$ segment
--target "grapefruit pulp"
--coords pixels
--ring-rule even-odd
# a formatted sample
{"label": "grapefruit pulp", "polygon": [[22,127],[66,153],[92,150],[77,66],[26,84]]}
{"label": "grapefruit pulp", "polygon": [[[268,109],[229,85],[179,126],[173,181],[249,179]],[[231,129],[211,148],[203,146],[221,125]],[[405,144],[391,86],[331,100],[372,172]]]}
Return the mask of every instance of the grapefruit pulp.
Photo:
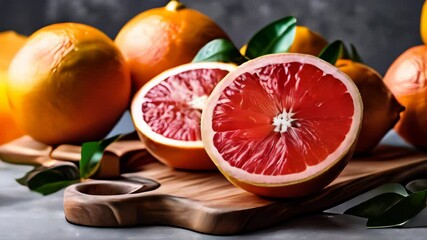
{"label": "grapefruit pulp", "polygon": [[222,63],[192,63],[179,66],[164,72],[151,80],[140,89],[136,94],[132,102],[131,111],[132,118],[136,129],[141,139],[146,145],[148,151],[160,161],[169,166],[180,169],[200,170],[217,169],[205,151],[201,140],[200,125],[201,113],[207,98],[217,83],[231,71],[235,69],[235,65]]}
{"label": "grapefruit pulp", "polygon": [[362,120],[362,103],[359,91],[351,79],[334,66],[314,56],[288,53],[267,55],[245,63],[224,78],[211,93],[202,116],[202,138],[206,151],[225,177],[235,185],[255,194],[270,197],[297,197],[309,194],[320,190],[336,178],[354,152]]}

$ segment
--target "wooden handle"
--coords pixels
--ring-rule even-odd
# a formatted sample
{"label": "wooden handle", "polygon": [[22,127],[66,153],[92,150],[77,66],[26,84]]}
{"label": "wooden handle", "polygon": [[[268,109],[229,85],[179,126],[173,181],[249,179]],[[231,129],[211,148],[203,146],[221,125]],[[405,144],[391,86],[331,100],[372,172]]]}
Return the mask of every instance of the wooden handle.
{"label": "wooden handle", "polygon": [[[81,156],[81,146],[64,144],[54,147],[38,142],[27,135],[11,142],[0,146],[0,159],[9,163],[31,165],[37,166],[42,165],[49,166],[52,160],[65,161],[79,163]],[[93,178],[100,179],[109,179],[118,177],[123,173],[138,171],[146,164],[157,160],[149,154],[144,145],[139,139],[136,133],[134,132],[125,136],[119,141],[112,144],[106,148],[103,158],[101,160],[100,168]]]}

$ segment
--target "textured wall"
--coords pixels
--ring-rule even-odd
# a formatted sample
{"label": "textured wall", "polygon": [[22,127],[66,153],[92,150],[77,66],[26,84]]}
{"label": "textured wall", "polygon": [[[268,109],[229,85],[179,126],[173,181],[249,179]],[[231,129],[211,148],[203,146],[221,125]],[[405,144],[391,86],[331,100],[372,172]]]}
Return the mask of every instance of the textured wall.
{"label": "textured wall", "polygon": [[[420,0],[282,0],[182,0],[185,4],[201,11],[213,18],[226,30],[238,46],[243,45],[255,31],[264,25],[276,19],[289,15],[296,16],[300,25],[306,25],[322,34],[329,40],[341,39],[355,44],[366,63],[377,69],[380,73],[384,74],[387,68],[400,53],[411,46],[420,44],[419,29],[420,10],[424,1]],[[24,34],[30,34],[42,26],[57,22],[72,21],[86,23],[99,28],[113,38],[125,22],[142,10],[156,6],[160,6],[168,1],[162,0],[21,0],[0,0],[0,31],[12,29]]]}

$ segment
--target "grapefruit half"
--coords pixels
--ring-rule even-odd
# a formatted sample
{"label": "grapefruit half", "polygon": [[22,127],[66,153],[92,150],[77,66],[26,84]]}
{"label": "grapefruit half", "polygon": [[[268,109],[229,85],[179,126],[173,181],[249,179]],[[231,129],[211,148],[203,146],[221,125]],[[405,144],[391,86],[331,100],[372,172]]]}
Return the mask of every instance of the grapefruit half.
{"label": "grapefruit half", "polygon": [[270,197],[297,197],[306,195],[320,190],[334,180],[344,167],[354,151],[360,129],[362,117],[362,102],[359,91],[351,79],[334,66],[314,56],[290,53],[267,55],[247,62],[225,77],[212,92],[206,104],[202,117],[202,139],[207,152],[219,169],[233,184],[255,194]]}
{"label": "grapefruit half", "polygon": [[205,151],[201,139],[200,121],[202,110],[209,95],[219,81],[237,66],[231,64],[211,62],[208,63],[192,63],[179,66],[166,71],[157,76],[144,85],[136,94],[132,102],[131,111],[133,122],[141,140],[145,143],[148,151],[160,161],[169,166],[179,169],[200,170],[217,169]]}

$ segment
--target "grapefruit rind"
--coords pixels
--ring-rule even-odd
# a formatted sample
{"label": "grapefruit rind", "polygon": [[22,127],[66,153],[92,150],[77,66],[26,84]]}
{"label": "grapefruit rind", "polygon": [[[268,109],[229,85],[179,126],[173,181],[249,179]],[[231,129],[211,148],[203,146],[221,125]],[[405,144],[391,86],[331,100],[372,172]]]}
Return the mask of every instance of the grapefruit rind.
{"label": "grapefruit rind", "polygon": [[[213,91],[208,99],[206,106],[202,114],[202,138],[206,151],[220,171],[234,184],[241,185],[240,183],[263,187],[280,187],[292,185],[311,180],[320,176],[338,164],[343,160],[348,160],[354,151],[361,125],[363,110],[362,102],[360,94],[356,86],[349,77],[334,66],[316,57],[303,54],[289,53],[283,54],[274,54],[268,55],[252,60],[241,65],[234,71],[228,74],[217,86]],[[295,62],[311,64],[320,68],[326,74],[330,74],[341,81],[345,85],[353,100],[354,112],[352,123],[348,132],[345,138],[336,150],[332,153],[322,162],[313,166],[307,166],[306,170],[302,172],[276,176],[268,176],[260,174],[249,173],[241,169],[232,166],[224,159],[216,148],[213,141],[215,133],[212,127],[213,112],[217,102],[224,89],[230,85],[237,77],[249,71],[272,64],[285,64],[283,63]],[[340,170],[335,175],[339,173],[345,165],[345,163]]]}
{"label": "grapefruit rind", "polygon": [[[160,134],[153,131],[149,125],[145,122],[141,108],[145,96],[151,89],[159,84],[166,79],[177,74],[188,71],[198,69],[220,69],[230,72],[236,69],[236,65],[232,64],[216,62],[201,62],[199,63],[191,63],[182,65],[168,70],[158,75],[144,85],[134,96],[131,106],[131,115],[135,128],[139,135],[141,140],[146,143],[147,150],[159,160],[169,166],[181,169],[213,169],[215,166],[205,152],[202,140],[194,141],[185,141],[168,138]],[[171,155],[175,159],[169,159]]]}

